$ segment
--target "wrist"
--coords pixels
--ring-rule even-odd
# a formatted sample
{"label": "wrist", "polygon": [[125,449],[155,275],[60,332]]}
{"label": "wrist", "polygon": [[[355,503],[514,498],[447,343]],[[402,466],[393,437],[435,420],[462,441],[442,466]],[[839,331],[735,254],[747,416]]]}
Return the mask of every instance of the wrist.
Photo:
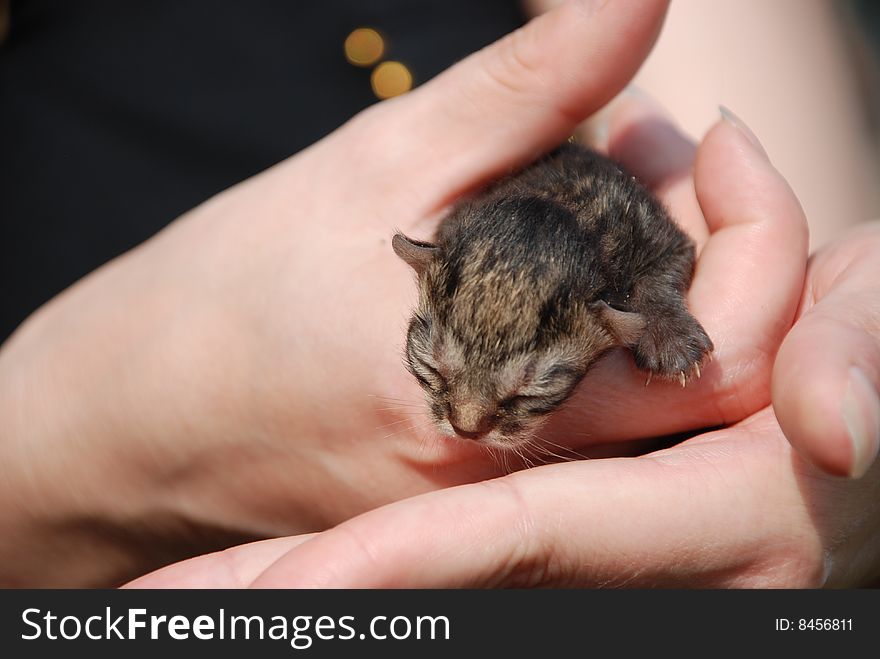
{"label": "wrist", "polygon": [[185,401],[162,376],[163,335],[153,323],[175,303],[171,297],[137,289],[124,258],[94,273],[34,313],[0,349],[0,461],[4,472],[0,484],[0,523],[5,535],[0,542],[0,581],[29,585],[106,584],[133,569],[138,558],[127,530],[139,519],[156,519],[159,510],[179,514],[169,504],[162,484],[172,470],[184,470],[190,458],[187,441],[180,441],[177,452],[166,452],[168,406],[159,398],[168,398],[185,407]]}

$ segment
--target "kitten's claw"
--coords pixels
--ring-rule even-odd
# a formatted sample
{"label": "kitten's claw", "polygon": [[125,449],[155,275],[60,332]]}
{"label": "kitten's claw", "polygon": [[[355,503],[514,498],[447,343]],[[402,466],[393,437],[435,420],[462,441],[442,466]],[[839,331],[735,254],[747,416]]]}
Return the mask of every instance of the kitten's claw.
{"label": "kitten's claw", "polygon": [[646,381],[644,386],[647,387],[650,383],[651,382],[653,373],[649,371],[647,377]]}
{"label": "kitten's claw", "polygon": [[650,325],[633,350],[636,366],[644,371],[651,372],[670,382],[678,382],[682,387],[686,387],[687,381],[695,376],[699,379],[702,374],[700,366],[704,359],[711,358],[713,346],[711,341],[697,321],[688,314],[684,313],[676,317],[667,318],[661,323]]}

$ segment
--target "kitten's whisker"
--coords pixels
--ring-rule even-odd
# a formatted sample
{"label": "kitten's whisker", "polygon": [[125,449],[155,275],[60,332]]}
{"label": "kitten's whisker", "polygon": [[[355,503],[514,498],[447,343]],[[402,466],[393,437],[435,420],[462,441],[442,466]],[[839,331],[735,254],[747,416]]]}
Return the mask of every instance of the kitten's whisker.
{"label": "kitten's whisker", "polygon": [[541,465],[547,464],[548,462],[544,456],[535,451],[536,446],[532,443],[522,445],[522,450],[530,455],[535,461]]}
{"label": "kitten's whisker", "polygon": [[397,404],[396,406],[392,407],[374,408],[374,411],[401,411],[405,410],[407,411],[415,409],[422,407],[421,405],[411,404]]}
{"label": "kitten's whisker", "polygon": [[377,412],[389,412],[397,410],[423,410],[425,406],[423,405],[417,405],[414,403],[386,403],[386,407],[374,407],[373,409]]}
{"label": "kitten's whisker", "polygon": [[423,406],[424,402],[416,398],[403,399],[372,394],[368,394],[368,397],[376,401],[382,402],[391,405],[400,405]]}
{"label": "kitten's whisker", "polygon": [[511,469],[508,461],[509,451],[503,450],[499,454],[502,459],[505,474],[509,474],[512,473],[512,469]]}
{"label": "kitten's whisker", "polygon": [[[533,438],[538,441],[531,445],[537,450],[542,451],[545,455],[554,457],[563,462],[569,462],[584,459],[583,455],[569,448],[554,443],[535,434]],[[572,455],[563,455],[552,450],[543,444],[549,444],[569,453]]]}
{"label": "kitten's whisker", "polygon": [[404,428],[400,428],[387,434],[380,438],[381,441],[383,441],[400,435],[405,432],[413,430],[413,427],[408,427]]}
{"label": "kitten's whisker", "polygon": [[403,423],[407,422],[411,420],[410,418],[403,418],[388,423],[377,426],[376,429],[380,430],[384,430]]}
{"label": "kitten's whisker", "polygon": [[508,463],[508,452],[505,450],[497,447],[493,447],[493,451],[498,458],[500,465],[502,473],[506,475],[512,472]]}
{"label": "kitten's whisker", "polygon": [[526,467],[530,468],[534,466],[534,465],[525,455],[521,447],[514,446],[513,451],[520,459]]}
{"label": "kitten's whisker", "polygon": [[535,447],[543,453],[546,458],[548,458],[547,462],[550,462],[549,458],[555,458],[554,462],[568,462],[575,461],[579,459],[572,456],[565,456],[550,450],[545,447]]}
{"label": "kitten's whisker", "polygon": [[[582,459],[584,456],[579,452],[571,448],[554,442],[548,439],[535,434],[534,437],[544,444],[551,446],[565,452],[567,452],[573,456],[571,459]],[[585,433],[582,435],[589,437],[589,433]]]}
{"label": "kitten's whisker", "polygon": [[[412,432],[417,435],[419,435],[421,430],[423,430],[431,424],[430,420],[424,420],[420,423],[408,425],[410,426],[398,428],[381,438],[382,441],[402,434],[405,432]],[[405,419],[404,421],[410,421],[413,419]]]}
{"label": "kitten's whisker", "polygon": [[424,456],[428,455],[431,449],[432,439],[429,433],[422,431],[435,425],[435,421],[426,415],[424,415],[423,421],[416,430],[415,432],[418,442],[418,448],[422,455]]}
{"label": "kitten's whisker", "polygon": [[529,443],[525,445],[533,456],[534,455],[537,459],[542,460],[542,464],[546,464],[549,463],[548,457],[553,453],[539,444],[540,438],[536,434],[532,433],[529,438]]}
{"label": "kitten's whisker", "polygon": [[503,471],[501,463],[497,453],[492,446],[486,446],[487,452],[495,465],[498,471]]}
{"label": "kitten's whisker", "polygon": [[410,408],[417,409],[419,408],[424,409],[424,405],[425,404],[421,403],[398,401],[381,401],[386,407],[382,408],[376,407],[372,409],[393,409]]}
{"label": "kitten's whisker", "polygon": [[368,397],[381,400],[396,401],[406,401],[411,402],[419,399],[414,398],[408,398],[406,399],[383,395],[377,394],[367,394]]}

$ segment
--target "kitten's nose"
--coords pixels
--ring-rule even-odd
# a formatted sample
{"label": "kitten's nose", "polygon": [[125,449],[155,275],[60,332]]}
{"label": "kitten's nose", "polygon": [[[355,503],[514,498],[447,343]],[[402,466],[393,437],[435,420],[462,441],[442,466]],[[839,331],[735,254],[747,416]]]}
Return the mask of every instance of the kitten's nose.
{"label": "kitten's nose", "polygon": [[477,440],[484,436],[487,432],[487,430],[469,431],[464,430],[459,427],[454,423],[453,424],[450,420],[450,424],[455,433],[459,436],[465,439]]}
{"label": "kitten's nose", "polygon": [[453,406],[450,411],[449,418],[450,424],[455,433],[466,439],[479,439],[490,431],[494,424],[494,417],[482,406],[472,403]]}

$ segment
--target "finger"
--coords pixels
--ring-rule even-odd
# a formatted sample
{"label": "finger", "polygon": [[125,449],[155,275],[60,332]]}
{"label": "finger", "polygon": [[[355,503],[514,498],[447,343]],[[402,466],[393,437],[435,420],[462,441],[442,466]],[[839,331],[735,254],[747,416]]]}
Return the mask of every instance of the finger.
{"label": "finger", "polygon": [[862,476],[876,459],[880,442],[880,298],[877,291],[880,274],[880,229],[875,225],[859,236],[859,248],[848,263],[835,265],[835,276],[831,282],[814,279],[808,282],[808,294],[819,299],[796,323],[784,342],[776,359],[773,375],[773,404],[781,427],[792,444],[809,460],[829,473],[857,478]]}
{"label": "finger", "polygon": [[629,87],[613,103],[605,119],[607,123],[607,150],[610,156],[622,164],[656,194],[670,213],[673,220],[695,240],[699,252],[708,238],[709,233],[694,192],[693,167],[697,148],[695,143],[680,131],[668,113],[653,98],[633,87]]}
{"label": "finger", "polygon": [[[624,381],[615,375],[629,368],[621,355],[613,354],[598,364],[586,378],[603,385],[601,398],[584,389],[577,390],[570,409],[550,420],[547,431],[553,441],[565,443],[569,427],[576,421],[590,431],[590,436],[608,441],[645,437],[644,417],[632,415],[633,400],[638,400],[652,421],[650,430],[654,436],[696,428],[727,424],[741,420],[769,403],[772,360],[794,317],[802,289],[807,252],[807,229],[802,210],[788,185],[746,131],[726,119],[713,127],[699,146],[694,166],[694,187],[702,216],[711,234],[700,255],[688,297],[690,308],[714,342],[713,361],[703,366],[701,379],[690,383],[684,391],[671,385],[653,384],[646,390],[643,375],[630,368],[631,376]],[[676,166],[668,168],[674,179]]]}
{"label": "finger", "polygon": [[[823,552],[803,503],[789,496],[795,491],[790,460],[780,459],[790,448],[780,435],[768,442],[758,434],[774,421],[769,413],[742,430],[719,433],[700,444],[653,457],[586,461],[531,469],[502,479],[435,492],[386,506],[346,522],[285,554],[253,582],[254,587],[413,587],[657,585],[701,585],[722,586],[773,585],[774,579],[814,584],[822,579]],[[791,563],[789,572],[772,570],[772,563],[780,554]]]}
{"label": "finger", "polygon": [[291,537],[275,538],[234,547],[221,551],[197,557],[170,565],[143,576],[123,586],[126,588],[240,588],[248,585],[261,573],[281,556],[295,547],[311,539],[314,533]]}
{"label": "finger", "polygon": [[[406,184],[423,191],[422,199],[429,209],[440,207],[462,192],[534,158],[569,137],[577,123],[608,101],[629,81],[649,51],[659,31],[668,0],[574,0],[529,22],[526,26],[469,57],[415,91],[363,113],[338,138],[347,149],[360,136],[373,135],[375,150],[369,147],[362,150],[375,177],[392,177],[396,187]],[[401,180],[400,163],[406,163],[406,181]]]}
{"label": "finger", "polygon": [[738,119],[729,115],[711,129],[699,147],[694,170],[696,195],[711,234],[701,254],[689,296],[694,313],[704,324],[715,345],[720,363],[709,373],[722,422],[729,422],[743,418],[769,403],[772,358],[793,321],[803,286],[808,246],[807,224],[799,202],[782,176],[775,170],[754,136]]}

